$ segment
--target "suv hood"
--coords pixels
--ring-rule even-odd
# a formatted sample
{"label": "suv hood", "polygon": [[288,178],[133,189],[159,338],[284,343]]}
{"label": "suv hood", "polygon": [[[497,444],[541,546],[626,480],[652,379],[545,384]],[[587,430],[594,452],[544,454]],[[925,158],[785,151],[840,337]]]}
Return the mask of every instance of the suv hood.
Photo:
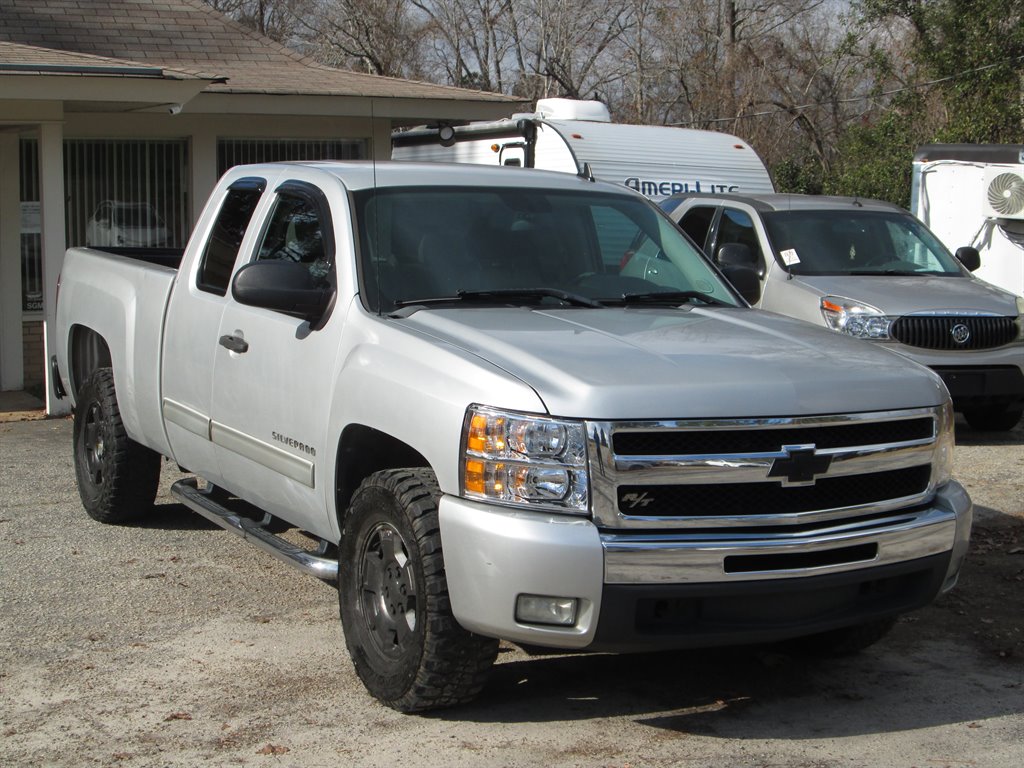
{"label": "suv hood", "polygon": [[794,280],[821,296],[835,295],[870,304],[892,317],[915,313],[954,311],[986,312],[1013,317],[1017,315],[1015,295],[973,277],[922,275],[836,276],[797,276]]}
{"label": "suv hood", "polygon": [[[661,419],[790,416],[874,411],[938,405],[946,398],[945,388],[936,374],[889,351],[772,313],[735,308],[633,309],[576,309],[482,308],[423,309],[397,322],[480,357],[533,387],[552,415],[593,419]],[[501,407],[501,403],[487,403],[487,393],[480,393],[480,402]]]}

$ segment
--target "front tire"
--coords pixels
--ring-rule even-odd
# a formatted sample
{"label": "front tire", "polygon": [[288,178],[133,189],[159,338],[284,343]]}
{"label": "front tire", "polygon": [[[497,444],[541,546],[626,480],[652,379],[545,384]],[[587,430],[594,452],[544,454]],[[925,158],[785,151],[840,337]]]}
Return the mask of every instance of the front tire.
{"label": "front tire", "polygon": [[91,518],[104,523],[122,523],[136,519],[151,509],[156,496],[161,468],[161,455],[130,439],[124,429],[117,402],[111,368],[100,368],[93,372],[79,391],[73,427],[74,459],[78,487],[83,506]]}
{"label": "front tire", "polygon": [[461,627],[452,615],[445,574],[436,504],[441,492],[431,471],[422,469],[385,470],[369,476],[356,491],[345,517],[340,546],[339,603],[346,644],[356,671],[369,693],[386,705],[403,713],[452,706],[471,700],[482,689],[497,653],[497,641],[470,633]]}
{"label": "front tire", "polygon": [[1024,413],[1024,408],[994,407],[965,410],[963,414],[969,425],[974,429],[981,431],[1008,431],[1014,428]]}

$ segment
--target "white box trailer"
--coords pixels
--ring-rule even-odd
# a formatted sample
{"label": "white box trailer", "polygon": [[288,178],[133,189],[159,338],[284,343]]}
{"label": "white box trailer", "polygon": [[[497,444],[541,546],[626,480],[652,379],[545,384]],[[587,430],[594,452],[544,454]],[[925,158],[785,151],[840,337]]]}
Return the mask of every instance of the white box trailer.
{"label": "white box trailer", "polygon": [[536,113],[517,114],[508,119],[457,126],[436,126],[396,132],[392,135],[392,157],[397,160],[464,163],[528,167],[585,175],[588,166],[594,178],[624,185],[655,199],[685,192],[728,192],[746,194],[774,192],[774,186],[765,165],[749,144],[735,136],[717,132],[662,126],[612,124],[607,108],[601,102],[564,99],[539,99]]}
{"label": "white box trailer", "polygon": [[919,147],[913,161],[911,211],[925,223],[952,252],[962,246],[975,246],[981,255],[981,267],[974,273],[981,279],[1024,297],[1024,145],[966,144],[932,144]]}

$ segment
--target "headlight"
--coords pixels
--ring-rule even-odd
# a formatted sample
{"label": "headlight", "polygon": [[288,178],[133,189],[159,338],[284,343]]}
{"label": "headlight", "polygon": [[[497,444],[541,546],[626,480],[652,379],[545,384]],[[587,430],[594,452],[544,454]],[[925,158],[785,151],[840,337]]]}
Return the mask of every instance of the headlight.
{"label": "headlight", "polygon": [[515,505],[550,508],[580,514],[589,513],[589,485],[586,462],[585,430],[583,423],[503,411],[473,404],[467,411],[463,432],[461,491],[464,497]]}
{"label": "headlight", "polygon": [[1016,304],[1018,319],[1017,317],[1018,331],[1018,339],[1024,340],[1024,297],[1017,297]]}
{"label": "headlight", "polygon": [[939,487],[950,481],[952,477],[954,442],[954,411],[951,401],[947,400],[939,410],[938,429],[932,468],[932,487]]}
{"label": "headlight", "polygon": [[825,296],[820,299],[820,309],[827,325],[830,329],[863,339],[886,340],[890,338],[889,330],[892,320],[878,309],[870,305],[837,296]]}

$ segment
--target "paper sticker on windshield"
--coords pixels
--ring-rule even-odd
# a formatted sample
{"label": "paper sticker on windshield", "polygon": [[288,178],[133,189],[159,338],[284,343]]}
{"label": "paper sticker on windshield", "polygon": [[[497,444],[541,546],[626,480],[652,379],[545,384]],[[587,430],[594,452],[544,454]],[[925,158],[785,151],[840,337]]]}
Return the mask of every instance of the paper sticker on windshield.
{"label": "paper sticker on windshield", "polygon": [[780,252],[780,256],[781,256],[785,265],[789,266],[800,263],[800,260],[795,249],[787,249]]}

